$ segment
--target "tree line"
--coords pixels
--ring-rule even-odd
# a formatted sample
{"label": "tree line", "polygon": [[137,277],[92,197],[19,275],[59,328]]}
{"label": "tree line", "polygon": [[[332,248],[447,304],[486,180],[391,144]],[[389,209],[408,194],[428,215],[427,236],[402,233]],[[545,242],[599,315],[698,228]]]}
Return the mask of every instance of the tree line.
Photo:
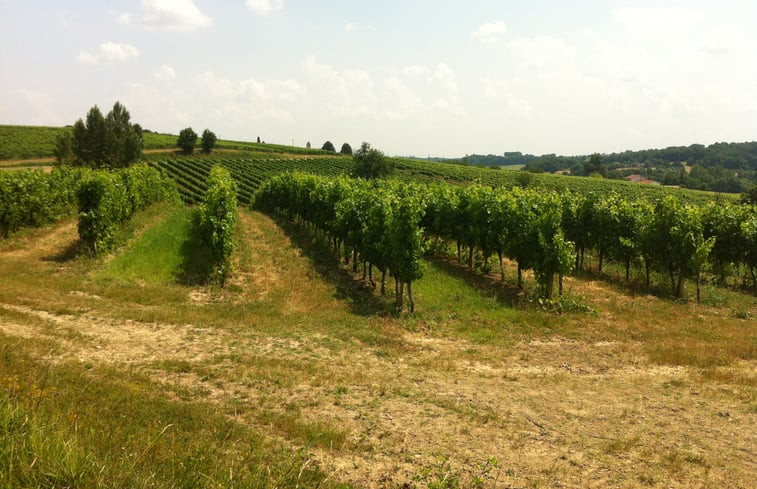
{"label": "tree line", "polygon": [[[91,108],[84,119],[78,119],[71,128],[64,131],[57,136],[53,153],[59,164],[97,169],[112,169],[125,168],[137,162],[142,155],[144,145],[142,137],[145,130],[138,124],[132,123],[129,112],[118,100],[105,117],[96,104]],[[191,154],[194,150],[198,137],[190,126],[180,131],[176,144],[185,154]],[[210,129],[204,129],[201,138],[201,147],[204,153],[210,153],[216,147],[217,137]]]}

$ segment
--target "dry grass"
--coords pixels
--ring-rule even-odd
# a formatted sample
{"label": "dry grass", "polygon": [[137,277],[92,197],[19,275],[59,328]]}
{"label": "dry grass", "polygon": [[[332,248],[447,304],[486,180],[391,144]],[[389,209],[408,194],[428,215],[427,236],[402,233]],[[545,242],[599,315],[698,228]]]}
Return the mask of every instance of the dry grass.
{"label": "dry grass", "polygon": [[[393,316],[390,303],[334,262],[314,238],[256,213],[242,211],[235,279],[226,290],[163,281],[103,278],[103,265],[64,253],[75,246],[75,226],[70,222],[23,235],[0,245],[0,270],[8,285],[0,289],[0,332],[21,339],[30,356],[56,365],[75,364],[95,368],[130,369],[172,400],[191,405],[207,403],[235,425],[251,428],[271,442],[294,450],[304,449],[332,479],[363,487],[426,487],[446,476],[470,488],[478,475],[487,487],[748,487],[755,476],[755,322],[734,316],[733,309],[757,315],[755,298],[726,291],[721,305],[684,304],[635,292],[597,280],[571,279],[566,283],[572,294],[583,295],[594,313],[555,314],[505,305],[508,296],[465,270],[430,264],[416,290],[419,312],[412,316]],[[148,215],[143,226],[155,225]]]}

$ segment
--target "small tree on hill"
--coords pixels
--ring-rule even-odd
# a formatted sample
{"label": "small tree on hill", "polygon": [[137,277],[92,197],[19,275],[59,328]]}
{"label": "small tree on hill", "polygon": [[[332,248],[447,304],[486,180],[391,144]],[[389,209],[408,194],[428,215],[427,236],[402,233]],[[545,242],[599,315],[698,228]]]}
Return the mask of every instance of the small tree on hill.
{"label": "small tree on hill", "polygon": [[353,153],[351,146],[347,143],[344,143],[341,148],[340,153],[346,155],[352,155]]}
{"label": "small tree on hill", "polygon": [[216,144],[217,140],[216,135],[211,131],[209,129],[205,129],[202,134],[202,138],[201,145],[204,153],[211,153]]}
{"label": "small tree on hill", "polygon": [[119,168],[126,167],[137,161],[141,155],[142,149],[142,131],[139,125],[130,123],[130,115],[124,106],[117,101],[110,112],[104,117],[97,106],[93,106],[87,114],[86,121],[79,119],[74,125],[68,141],[63,140],[68,136],[61,136],[60,140],[56,142],[56,155],[62,163],[65,156],[66,148],[69,144],[73,157],[72,165],[85,166],[95,168]]}
{"label": "small tree on hill", "polygon": [[334,145],[330,141],[326,141],[322,147],[322,150],[333,152],[335,152],[335,148]]}
{"label": "small tree on hill", "polygon": [[198,137],[191,127],[186,128],[181,130],[178,137],[177,145],[185,154],[189,154],[193,153],[196,142]]}
{"label": "small tree on hill", "polygon": [[359,150],[354,153],[353,160],[355,164],[352,173],[353,176],[369,179],[385,177],[391,174],[393,170],[393,165],[385,156],[381,151],[371,147],[369,143],[363,142]]}
{"label": "small tree on hill", "polygon": [[127,109],[117,101],[111,110],[107,115],[105,119],[107,144],[106,150],[110,164],[107,166],[120,168],[127,167],[138,160],[141,155],[143,143],[141,126],[130,123],[130,115]]}

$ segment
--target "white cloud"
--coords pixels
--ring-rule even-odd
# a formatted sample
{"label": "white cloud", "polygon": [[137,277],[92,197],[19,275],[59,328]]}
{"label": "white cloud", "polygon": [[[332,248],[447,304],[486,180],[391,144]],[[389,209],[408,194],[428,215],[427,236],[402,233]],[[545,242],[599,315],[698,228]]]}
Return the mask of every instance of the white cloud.
{"label": "white cloud", "polygon": [[193,0],[142,0],[142,15],[136,16],[131,13],[122,13],[117,20],[121,24],[136,24],[151,30],[166,30],[189,31],[201,28],[209,27],[212,23],[211,19],[200,11]]}
{"label": "white cloud", "polygon": [[365,70],[338,70],[328,65],[320,64],[313,55],[303,61],[302,66],[309,81],[313,92],[318,94],[318,99],[310,101],[317,106],[316,113],[320,110],[334,118],[354,118],[365,117],[376,118],[381,111],[376,92],[376,85],[370,75]]}
{"label": "white cloud", "polygon": [[284,6],[283,0],[247,0],[246,3],[247,7],[252,11],[260,15],[266,15],[272,12],[282,10]]}
{"label": "white cloud", "polygon": [[681,7],[629,7],[616,10],[613,14],[613,19],[623,27],[632,41],[651,43],[665,42],[684,43],[690,42],[692,37],[697,34],[702,24],[707,21],[708,17],[707,13],[697,8],[679,6]]}
{"label": "white cloud", "polygon": [[80,52],[76,59],[77,62],[83,64],[99,64],[110,65],[132,61],[138,59],[140,54],[137,48],[132,45],[123,43],[106,42],[100,45],[97,51],[93,52]]}
{"label": "white cloud", "polygon": [[312,55],[301,64],[308,78],[308,88],[311,95],[306,101],[308,110],[316,119],[326,119],[332,124],[349,126],[355,120],[362,121],[360,126],[390,122],[397,124],[419,124],[426,127],[440,120],[440,114],[462,114],[463,110],[457,99],[457,84],[454,72],[444,63],[430,66],[418,65],[380,75],[375,72],[357,69],[339,69],[319,62]]}
{"label": "white cloud", "polygon": [[485,44],[493,44],[498,42],[503,34],[507,32],[507,25],[503,22],[498,20],[492,22],[486,23],[480,26],[477,31],[471,33],[471,37]]}
{"label": "white cloud", "polygon": [[57,16],[57,20],[60,27],[64,30],[69,30],[71,27],[71,23],[65,15],[61,14]]}
{"label": "white cloud", "polygon": [[252,78],[236,81],[219,76],[211,71],[207,71],[198,76],[197,83],[211,96],[221,101],[230,102],[257,103],[296,102],[306,91],[302,85],[294,80],[268,80],[260,81]]}
{"label": "white cloud", "polygon": [[747,36],[738,28],[732,25],[720,24],[712,27],[705,31],[701,38],[701,48],[706,52],[713,55],[722,55],[739,49],[747,45],[748,41]]}
{"label": "white cloud", "polygon": [[345,24],[344,29],[345,32],[354,32],[358,30],[359,28],[359,24],[355,22],[349,22]]}
{"label": "white cloud", "polygon": [[0,120],[11,120],[19,124],[42,125],[62,125],[71,122],[67,120],[59,116],[57,104],[60,99],[52,96],[49,93],[23,89],[9,91],[0,104]]}
{"label": "white cloud", "polygon": [[175,70],[169,66],[164,64],[159,70],[154,73],[155,78],[161,81],[167,81],[174,80],[176,77]]}

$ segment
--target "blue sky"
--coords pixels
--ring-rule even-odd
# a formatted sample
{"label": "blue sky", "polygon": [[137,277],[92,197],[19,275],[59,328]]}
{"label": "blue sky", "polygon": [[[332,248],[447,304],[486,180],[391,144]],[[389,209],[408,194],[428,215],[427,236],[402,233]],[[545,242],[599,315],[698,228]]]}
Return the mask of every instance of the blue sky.
{"label": "blue sky", "polygon": [[95,103],[106,111],[119,99],[143,127],[172,134],[190,125],[198,132],[210,127],[221,138],[255,140],[298,145],[348,142],[354,147],[366,140],[389,154],[446,156],[513,151],[536,153],[582,154],[668,146],[757,139],[757,38],[752,26],[757,18],[757,2],[743,1],[444,1],[165,0],[45,2],[41,1],[0,0],[0,124],[70,125]]}

